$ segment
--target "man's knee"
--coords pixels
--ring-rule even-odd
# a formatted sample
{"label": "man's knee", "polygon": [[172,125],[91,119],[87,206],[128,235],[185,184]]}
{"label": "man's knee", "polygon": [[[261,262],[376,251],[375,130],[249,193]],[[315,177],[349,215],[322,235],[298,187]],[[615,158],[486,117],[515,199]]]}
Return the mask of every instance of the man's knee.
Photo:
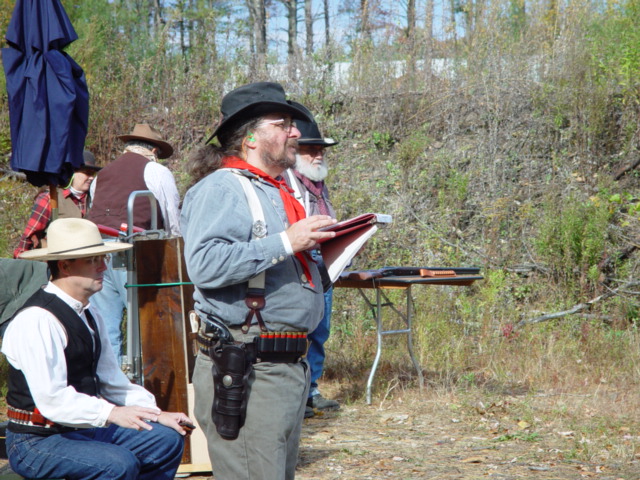
{"label": "man's knee", "polygon": [[155,443],[159,449],[164,451],[166,456],[170,458],[176,456],[182,456],[184,445],[184,437],[172,428],[159,424],[155,424],[152,431],[158,437]]}

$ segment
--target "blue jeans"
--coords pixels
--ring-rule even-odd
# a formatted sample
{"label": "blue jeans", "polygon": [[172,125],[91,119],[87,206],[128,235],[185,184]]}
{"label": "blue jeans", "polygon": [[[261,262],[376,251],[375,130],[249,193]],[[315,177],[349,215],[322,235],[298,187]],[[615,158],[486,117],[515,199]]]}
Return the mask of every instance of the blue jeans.
{"label": "blue jeans", "polygon": [[330,322],[332,306],[332,298],[333,288],[331,288],[324,293],[325,308],[324,315],[321,321],[314,331],[308,335],[309,342],[309,346],[307,354],[307,358],[310,368],[310,375],[311,381],[309,393],[309,397],[319,394],[317,380],[322,376],[325,357],[325,352],[324,345],[330,334]]}
{"label": "blue jeans", "polygon": [[[99,313],[104,320],[112,347],[117,359],[118,363],[120,363],[122,352],[122,337],[121,326],[123,318],[123,312],[127,307],[127,294],[125,286],[127,279],[127,273],[126,269],[114,269],[111,258],[107,262],[107,269],[104,273],[102,290],[96,293],[90,298],[90,302]],[[105,238],[105,242],[110,241]]]}
{"label": "blue jeans", "polygon": [[181,460],[184,444],[184,438],[174,430],[154,422],[152,431],[137,431],[112,424],[108,427],[83,429],[68,433],[45,436],[7,432],[6,443],[9,461],[13,471],[27,478],[62,478],[74,480],[173,480]]}

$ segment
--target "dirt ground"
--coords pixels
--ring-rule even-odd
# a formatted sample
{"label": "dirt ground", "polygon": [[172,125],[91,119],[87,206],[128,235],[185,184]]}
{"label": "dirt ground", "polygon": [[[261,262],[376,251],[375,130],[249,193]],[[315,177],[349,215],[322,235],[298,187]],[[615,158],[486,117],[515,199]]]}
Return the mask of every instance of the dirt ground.
{"label": "dirt ground", "polygon": [[[563,479],[640,480],[640,423],[637,412],[639,396],[635,393],[622,395],[618,392],[568,393],[547,392],[533,394],[529,392],[455,395],[413,390],[407,390],[391,395],[374,397],[374,404],[370,406],[361,401],[343,405],[339,411],[321,414],[304,421],[297,480],[322,480],[345,479],[363,480],[392,478],[402,480],[444,479],[471,480],[488,478],[509,480],[524,479],[549,480]],[[5,461],[0,466],[0,478],[14,478],[1,476],[8,471]],[[191,475],[190,480],[201,480],[212,478],[207,475]],[[326,394],[336,393],[336,389],[326,388]]]}
{"label": "dirt ground", "polygon": [[[407,390],[386,401],[380,397],[370,407],[362,402],[343,406],[342,410],[305,420],[298,475],[299,480],[357,479],[362,480],[391,478],[404,480],[441,479],[563,479],[640,480],[640,426],[637,408],[638,396],[634,393],[629,398],[613,392],[601,392],[575,394],[508,392],[464,396]],[[612,409],[612,402],[620,405]]]}

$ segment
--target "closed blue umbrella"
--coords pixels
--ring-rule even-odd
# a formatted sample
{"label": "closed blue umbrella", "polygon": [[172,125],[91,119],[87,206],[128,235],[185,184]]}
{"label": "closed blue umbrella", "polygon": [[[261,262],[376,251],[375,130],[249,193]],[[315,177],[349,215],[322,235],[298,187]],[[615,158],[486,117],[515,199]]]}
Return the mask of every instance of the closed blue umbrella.
{"label": "closed blue umbrella", "polygon": [[1,49],[5,74],[9,105],[12,150],[11,165],[13,170],[24,172],[29,182],[36,186],[49,185],[53,187],[67,184],[74,170],[83,164],[83,149],[88,127],[89,95],[83,69],[62,49],[78,38],[60,0],[17,0],[6,36],[9,47]]}

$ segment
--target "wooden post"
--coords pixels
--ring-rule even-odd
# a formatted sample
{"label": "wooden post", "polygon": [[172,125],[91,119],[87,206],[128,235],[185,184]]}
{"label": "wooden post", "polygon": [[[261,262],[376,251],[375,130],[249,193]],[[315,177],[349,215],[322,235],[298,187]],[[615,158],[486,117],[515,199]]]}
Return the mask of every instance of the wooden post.
{"label": "wooden post", "polygon": [[[138,298],[138,319],[140,327],[140,340],[142,355],[142,370],[144,377],[144,386],[155,395],[158,406],[163,410],[188,412],[188,385],[192,376],[195,359],[189,339],[190,328],[188,314],[193,307],[193,286],[182,284],[189,282],[183,257],[183,241],[181,237],[160,240],[147,240],[141,239],[134,242],[135,265],[138,285],[154,285],[136,287]],[[191,463],[191,444],[187,440],[182,463]]]}
{"label": "wooden post", "polygon": [[54,184],[50,184],[49,189],[50,194],[51,216],[51,221],[55,221],[58,217],[58,207],[57,186]]}

